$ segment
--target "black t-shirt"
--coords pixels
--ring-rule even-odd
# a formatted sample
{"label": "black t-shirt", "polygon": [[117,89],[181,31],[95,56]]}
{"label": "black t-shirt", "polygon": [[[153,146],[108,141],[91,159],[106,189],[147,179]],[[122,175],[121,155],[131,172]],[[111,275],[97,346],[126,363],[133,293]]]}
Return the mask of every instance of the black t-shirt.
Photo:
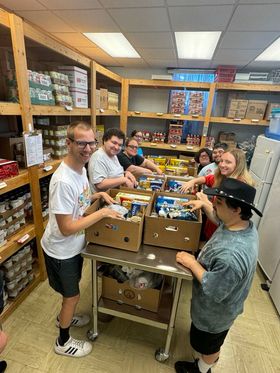
{"label": "black t-shirt", "polygon": [[122,152],[117,155],[119,161],[121,165],[124,169],[125,170],[130,166],[132,165],[139,166],[143,163],[145,159],[141,156],[137,154],[137,155],[132,157],[128,157],[124,152]]}

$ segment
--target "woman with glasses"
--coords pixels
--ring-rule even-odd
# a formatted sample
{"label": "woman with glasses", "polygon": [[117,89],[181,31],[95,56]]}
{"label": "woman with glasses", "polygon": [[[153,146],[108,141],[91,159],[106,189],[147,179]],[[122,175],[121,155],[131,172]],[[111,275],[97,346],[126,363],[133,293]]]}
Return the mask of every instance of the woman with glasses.
{"label": "woman with glasses", "polygon": [[141,143],[143,139],[143,135],[141,131],[139,131],[135,130],[131,132],[131,138],[133,138],[137,141],[138,145],[137,154],[143,157],[144,153],[143,155],[143,150],[139,146]]}
{"label": "woman with glasses", "polygon": [[137,153],[139,147],[138,142],[133,138],[131,137],[126,139],[125,143],[125,147],[124,151],[118,154],[118,159],[121,165],[125,171],[130,171],[136,178],[144,174],[149,174],[153,173],[161,174],[163,173],[161,169],[151,161],[146,159],[138,154]]}
{"label": "woman with glasses", "polygon": [[103,191],[123,185],[130,188],[134,188],[137,184],[135,177],[127,170],[124,169],[119,162],[117,155],[121,152],[125,137],[124,133],[120,130],[115,128],[110,128],[104,133],[102,141],[103,143],[101,147],[91,156],[88,166],[88,171],[91,187],[93,191]]}

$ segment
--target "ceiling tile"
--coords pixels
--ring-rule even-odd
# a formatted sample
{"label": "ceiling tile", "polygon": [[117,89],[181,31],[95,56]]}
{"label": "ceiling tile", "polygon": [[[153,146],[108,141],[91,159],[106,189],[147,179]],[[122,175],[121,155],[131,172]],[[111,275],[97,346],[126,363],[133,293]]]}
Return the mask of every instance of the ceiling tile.
{"label": "ceiling tile", "polygon": [[248,66],[251,68],[256,68],[264,70],[277,69],[279,69],[279,62],[275,61],[252,61]]}
{"label": "ceiling tile", "polygon": [[108,11],[116,22],[120,27],[123,32],[160,31],[170,31],[170,27],[166,9],[164,8],[132,8],[128,9],[112,9],[108,10]]}
{"label": "ceiling tile", "polygon": [[223,37],[221,42],[219,46],[221,48],[227,48],[248,49],[246,48],[254,49],[258,49],[265,48],[269,45],[279,36],[279,32],[239,32],[227,32]]}
{"label": "ceiling tile", "polygon": [[270,4],[266,5],[242,5],[238,6],[233,16],[228,29],[232,31],[280,31],[279,21],[280,9],[280,5],[275,4],[275,5]]}
{"label": "ceiling tile", "polygon": [[242,4],[268,4],[272,3],[277,4],[275,3],[280,3],[280,0],[239,0],[239,3]]}
{"label": "ceiling tile", "polygon": [[152,48],[148,49],[149,48],[144,49],[138,48],[137,50],[141,57],[145,59],[161,59],[161,58],[165,59],[169,59],[176,58],[176,54],[175,49],[156,49]]}
{"label": "ceiling tile", "polygon": [[46,8],[35,0],[23,0],[25,1],[19,0],[0,0],[0,4],[8,8],[8,9],[17,11],[18,10],[45,10]]}
{"label": "ceiling tile", "polygon": [[75,30],[62,20],[50,11],[18,11],[17,14],[18,14],[27,20],[36,24],[49,32],[71,32],[75,31]]}
{"label": "ceiling tile", "polygon": [[167,5],[170,6],[180,6],[199,5],[219,5],[234,4],[235,2],[235,0],[167,0]]}
{"label": "ceiling tile", "polygon": [[134,47],[139,48],[174,48],[174,44],[172,34],[171,32],[156,32],[154,33],[145,32],[141,33],[126,33],[125,35],[126,37]]}
{"label": "ceiling tile", "polygon": [[144,60],[149,64],[149,66],[152,68],[177,68],[178,66],[178,64],[177,59],[148,59],[150,58]]}
{"label": "ceiling tile", "polygon": [[231,60],[233,65],[235,64],[235,61],[244,61],[248,60],[249,61],[256,58],[262,51],[263,50],[257,49],[251,49],[247,50],[241,49],[218,49],[215,53],[214,58],[212,59],[216,60],[223,59]]}
{"label": "ceiling tile", "polygon": [[38,0],[49,9],[51,10],[70,9],[91,9],[102,8],[98,0],[78,0],[80,1],[74,0]]}
{"label": "ceiling tile", "polygon": [[100,3],[106,8],[120,8],[139,7],[147,7],[160,6],[164,6],[165,4],[164,0],[140,0],[142,1],[136,0],[99,0]]}
{"label": "ceiling tile", "polygon": [[211,69],[215,69],[219,66],[221,65],[226,66],[235,66],[238,70],[239,71],[247,66],[248,62],[246,61],[241,61],[238,63],[233,63],[227,60],[218,60],[220,61],[213,60],[210,66]]}
{"label": "ceiling tile", "polygon": [[88,39],[86,37],[79,33],[53,33],[54,36],[60,39],[64,42],[74,47],[92,47],[93,45],[93,43]]}
{"label": "ceiling tile", "polygon": [[54,11],[54,13],[67,22],[73,26],[77,31],[84,32],[121,32],[117,26],[105,10],[64,10],[66,11],[60,10],[62,11]]}
{"label": "ceiling tile", "polygon": [[233,7],[229,5],[222,6],[202,6],[180,7],[170,7],[169,10],[170,17],[173,31],[223,31],[230,19],[232,12]]}
{"label": "ceiling tile", "polygon": [[141,67],[141,68],[145,67],[147,68],[148,66],[146,62],[142,59],[126,58],[117,58],[115,59],[121,66],[128,67]]}
{"label": "ceiling tile", "polygon": [[206,69],[210,67],[211,61],[205,60],[194,60],[178,59],[178,67],[183,68],[195,68]]}
{"label": "ceiling tile", "polygon": [[113,58],[107,54],[99,48],[78,47],[77,47],[78,50],[90,58],[101,64],[108,65],[108,64],[113,65],[119,65],[119,63]]}

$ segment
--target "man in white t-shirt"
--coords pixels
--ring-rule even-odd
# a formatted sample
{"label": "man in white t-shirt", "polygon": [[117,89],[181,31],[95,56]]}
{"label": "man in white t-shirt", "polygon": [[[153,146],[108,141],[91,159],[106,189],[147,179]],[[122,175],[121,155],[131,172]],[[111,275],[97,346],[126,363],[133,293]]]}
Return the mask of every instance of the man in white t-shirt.
{"label": "man in white t-shirt", "polygon": [[120,164],[117,155],[121,150],[123,146],[125,137],[124,133],[120,130],[115,128],[109,128],[104,134],[102,140],[103,144],[91,157],[88,166],[88,173],[91,187],[93,191],[103,191],[111,188],[115,188],[123,185],[130,188],[134,188],[137,184],[134,176],[128,171],[124,171],[123,167]]}
{"label": "man in white t-shirt", "polygon": [[222,154],[228,149],[228,145],[225,143],[216,143],[213,149],[212,156],[213,162],[209,164],[202,168],[198,175],[200,178],[200,176],[204,176],[204,177],[211,174],[214,174],[216,169],[218,168],[218,165],[220,161]]}
{"label": "man in white t-shirt", "polygon": [[55,343],[54,349],[57,354],[74,357],[84,356],[91,352],[92,347],[89,342],[74,339],[70,335],[69,330],[71,326],[85,326],[89,321],[89,317],[85,315],[74,315],[75,309],[80,297],[79,293],[79,283],[81,276],[83,261],[80,253],[86,244],[84,230],[88,227],[105,217],[122,217],[110,208],[101,209],[87,216],[83,216],[86,209],[94,199],[102,198],[109,204],[114,202],[108,194],[102,192],[91,195],[89,184],[84,166],[88,161],[96,146],[96,141],[90,124],[83,122],[74,122],[68,127],[67,136],[68,155],[64,159],[51,178],[49,193],[49,221],[41,241],[44,252],[47,272],[50,286],[62,295],[62,307],[56,322],[59,329],[59,336]]}

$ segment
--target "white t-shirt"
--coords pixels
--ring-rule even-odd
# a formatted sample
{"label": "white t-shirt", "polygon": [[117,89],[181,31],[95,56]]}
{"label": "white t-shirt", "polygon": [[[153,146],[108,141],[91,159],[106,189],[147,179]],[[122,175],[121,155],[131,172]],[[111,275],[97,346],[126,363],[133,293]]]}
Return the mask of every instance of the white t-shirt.
{"label": "white t-shirt", "polygon": [[218,166],[215,162],[213,162],[207,165],[202,168],[198,175],[199,177],[202,176],[206,176],[211,174],[215,174],[214,173]]}
{"label": "white t-shirt", "polygon": [[72,215],[74,221],[82,217],[86,209],[91,204],[91,194],[85,168],[83,168],[82,175],[78,173],[62,162],[51,178],[49,193],[49,220],[45,231],[41,241],[41,244],[46,254],[57,259],[67,259],[73,257],[81,252],[85,245],[85,235],[84,230],[69,236],[65,236],[60,232],[55,215],[55,214]]}
{"label": "white t-shirt", "polygon": [[105,179],[117,178],[124,176],[124,169],[120,164],[117,156],[109,157],[102,147],[101,147],[92,155],[89,161],[88,167],[88,171],[90,183],[92,191],[96,191],[95,185],[101,182]]}

